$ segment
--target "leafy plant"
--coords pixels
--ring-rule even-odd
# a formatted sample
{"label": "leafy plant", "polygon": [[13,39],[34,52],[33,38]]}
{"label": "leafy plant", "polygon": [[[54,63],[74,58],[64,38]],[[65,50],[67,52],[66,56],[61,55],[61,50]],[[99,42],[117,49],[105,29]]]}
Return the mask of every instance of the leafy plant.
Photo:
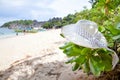
{"label": "leafy plant", "polygon": [[[119,0],[117,0],[113,2],[113,0],[90,0],[93,1],[93,6],[95,6],[91,9],[90,10],[86,9],[80,12],[75,13],[75,17],[73,18],[73,22],[77,22],[78,20],[83,19],[91,20],[97,23],[99,27],[99,31],[104,35],[107,40],[108,44],[108,47],[115,51],[119,57],[120,60],[120,58],[120,7],[118,3],[120,2]],[[71,42],[68,42],[63,46],[59,48],[63,50],[63,52],[71,59],[67,62],[65,63],[70,63],[74,64],[73,69],[74,70],[84,69],[83,70],[83,71],[89,74],[89,73],[93,73],[95,76],[99,76],[103,73],[107,73],[110,74],[109,77],[117,75],[116,73],[120,73],[119,68],[119,70],[115,70],[117,69],[119,64],[120,64],[120,61],[119,62],[114,70],[113,68],[112,70],[112,57],[111,54],[113,53],[103,48],[99,49],[93,49],[80,46],[77,45]],[[106,3],[106,1],[111,1],[108,3]],[[112,6],[112,4],[116,5],[117,6]],[[106,11],[107,7],[108,8],[108,12],[107,13],[107,9]],[[118,79],[119,78],[115,78],[114,80]],[[110,5],[105,5],[108,4]]]}
{"label": "leafy plant", "polygon": [[[87,73],[92,73],[97,76],[101,76],[99,75],[103,72],[112,70],[112,58],[110,54],[111,54],[113,53],[105,49],[93,49],[79,46],[71,42],[66,43],[64,46],[63,46],[59,48],[63,50],[63,54],[64,52],[68,57],[72,58],[66,63],[74,63],[73,70],[81,69],[82,67],[83,71],[85,71]],[[115,32],[116,36],[118,36],[117,38],[113,37],[114,35],[115,34],[112,35],[111,33],[111,36],[109,36],[105,35],[109,38],[106,38],[109,40],[109,44],[112,49],[114,49],[115,45],[114,41],[117,41],[118,43],[118,39],[120,39],[119,33]],[[114,28],[106,30],[106,29],[102,27],[98,28],[100,29],[100,31],[104,32],[104,34],[109,31],[110,32],[112,33],[112,30],[114,34],[114,29],[115,30],[117,29],[115,28]],[[120,32],[120,30],[117,31]],[[111,38],[112,37],[114,38]]]}
{"label": "leafy plant", "polygon": [[111,61],[112,63],[112,57],[108,54],[110,54],[112,53],[104,49],[93,49],[82,47],[70,42],[67,43],[63,46],[59,48],[62,49],[65,54],[69,57],[71,57],[71,59],[66,63],[74,63],[75,65],[73,66],[73,70],[76,70],[82,68],[85,72],[90,73],[91,71],[94,75],[99,76],[101,72],[106,71],[108,71],[112,69],[112,65]]}

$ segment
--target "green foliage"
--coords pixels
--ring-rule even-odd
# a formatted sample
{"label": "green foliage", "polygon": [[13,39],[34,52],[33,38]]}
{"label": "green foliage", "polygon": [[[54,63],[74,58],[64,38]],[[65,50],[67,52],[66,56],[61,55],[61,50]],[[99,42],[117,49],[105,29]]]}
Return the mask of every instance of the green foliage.
{"label": "green foliage", "polygon": [[[30,30],[26,30],[25,33],[37,33],[38,31],[39,30],[32,29]],[[19,29],[14,29],[16,30],[14,31],[19,33],[20,32],[25,32],[23,30]]]}
{"label": "green foliage", "polygon": [[69,42],[67,43],[63,46],[59,48],[63,50],[63,54],[64,52],[68,57],[72,57],[71,58],[67,63],[74,63],[75,65],[73,66],[73,70],[76,70],[82,68],[85,72],[90,73],[88,72],[92,72],[94,75],[99,76],[101,72],[106,71],[110,71],[112,68],[112,62],[111,64],[112,60],[112,57],[110,56],[111,52],[108,51],[103,49],[92,49],[79,46],[74,44],[74,43]]}
{"label": "green foliage", "polygon": [[31,20],[22,20],[18,21],[18,24],[27,25],[29,25],[33,23],[33,21]]}
{"label": "green foliage", "polygon": [[1,26],[4,27],[8,27],[12,24],[16,24],[23,25],[30,25],[34,22],[31,20],[14,20],[16,21],[11,21],[6,23]]}
{"label": "green foliage", "polygon": [[2,26],[6,27],[9,27],[10,25],[10,23],[5,23],[5,24],[1,26],[4,27]]}
{"label": "green foliage", "polygon": [[15,32],[23,32],[23,30],[19,29],[15,29]]}
{"label": "green foliage", "polygon": [[[120,5],[119,7],[120,0],[90,0],[93,6],[93,8],[89,10],[87,9],[84,10],[80,12],[77,12],[73,15],[69,15],[63,18],[63,21],[64,25],[69,24],[75,23],[76,22],[81,19],[85,19],[93,21],[97,23],[99,27],[99,31],[103,33],[103,34],[106,38],[108,43],[108,47],[112,49],[118,54],[119,58],[120,58],[120,39]],[[74,63],[73,70],[83,69],[84,72],[88,73],[92,73],[97,76],[101,76],[99,75],[103,72],[111,71],[112,69],[112,56],[109,54],[113,54],[113,53],[104,49],[93,49],[82,47],[70,42],[68,42],[62,47],[59,48],[63,50],[63,51],[70,59],[67,63]],[[107,14],[107,9],[110,12],[108,13]],[[119,61],[118,65],[120,63]],[[62,36],[64,36],[63,34]],[[108,1],[110,2],[107,2]]]}
{"label": "green foliage", "polygon": [[52,26],[50,22],[46,22],[46,23],[42,25],[42,27],[47,29],[52,28],[53,24]]}
{"label": "green foliage", "polygon": [[71,14],[68,14],[67,16],[63,18],[62,22],[62,26],[73,23],[75,23],[75,22],[74,18],[75,20],[75,15]]}
{"label": "green foliage", "polygon": [[94,7],[98,8],[102,8],[106,6],[111,10],[113,10],[117,7],[119,6],[120,2],[120,0],[89,0],[89,1],[92,5],[93,8],[96,8]]}
{"label": "green foliage", "polygon": [[28,33],[37,33],[39,31],[37,30],[34,29],[26,31]]}
{"label": "green foliage", "polygon": [[54,28],[60,28],[62,25],[62,19],[61,18],[57,18],[53,17],[55,18],[50,19],[42,25],[42,27],[47,29]]}

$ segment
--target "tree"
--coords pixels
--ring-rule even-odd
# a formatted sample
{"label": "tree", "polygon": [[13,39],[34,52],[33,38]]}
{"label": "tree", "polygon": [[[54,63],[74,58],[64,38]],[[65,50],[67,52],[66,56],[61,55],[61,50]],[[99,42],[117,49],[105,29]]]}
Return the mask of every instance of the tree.
{"label": "tree", "polygon": [[62,22],[62,26],[72,23],[76,23],[75,22],[74,18],[75,20],[75,15],[71,14],[68,14],[67,16],[63,18]]}
{"label": "tree", "polygon": [[99,8],[101,8],[99,9],[104,8],[106,16],[107,15],[109,14],[109,11],[114,10],[116,9],[114,8],[117,8],[120,4],[120,0],[90,0],[89,2],[91,3],[93,8],[96,8],[94,7]]}
{"label": "tree", "polygon": [[42,25],[42,27],[47,29],[52,28],[60,28],[62,25],[62,19],[57,17],[55,19],[55,17],[51,19],[50,19]]}
{"label": "tree", "polygon": [[43,24],[42,27],[47,29],[52,28],[52,26],[50,22],[47,22]]}

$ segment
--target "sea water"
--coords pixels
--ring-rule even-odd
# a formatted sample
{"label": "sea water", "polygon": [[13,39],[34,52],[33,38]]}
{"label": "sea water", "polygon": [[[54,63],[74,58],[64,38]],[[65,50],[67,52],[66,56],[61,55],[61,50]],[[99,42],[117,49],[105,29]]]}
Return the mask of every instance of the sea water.
{"label": "sea water", "polygon": [[5,38],[16,36],[16,32],[12,29],[4,28],[0,28],[0,39]]}

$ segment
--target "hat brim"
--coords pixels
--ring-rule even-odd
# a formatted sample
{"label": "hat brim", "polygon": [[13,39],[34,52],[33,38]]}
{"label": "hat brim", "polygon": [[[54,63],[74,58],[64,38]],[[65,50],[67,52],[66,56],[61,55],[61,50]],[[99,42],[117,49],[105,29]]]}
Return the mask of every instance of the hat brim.
{"label": "hat brim", "polygon": [[[80,46],[91,48],[100,48],[100,47],[96,45],[92,45],[90,40],[89,40],[82,36],[77,32],[78,26],[75,24],[69,24],[71,25],[67,25],[63,27],[62,27],[61,31],[62,33],[65,37],[67,39],[71,42],[72,42]],[[105,45],[107,45],[106,40],[103,35],[99,32],[98,32],[100,35],[101,39],[100,40],[104,41]],[[77,28],[76,29],[76,27],[77,27]]]}

